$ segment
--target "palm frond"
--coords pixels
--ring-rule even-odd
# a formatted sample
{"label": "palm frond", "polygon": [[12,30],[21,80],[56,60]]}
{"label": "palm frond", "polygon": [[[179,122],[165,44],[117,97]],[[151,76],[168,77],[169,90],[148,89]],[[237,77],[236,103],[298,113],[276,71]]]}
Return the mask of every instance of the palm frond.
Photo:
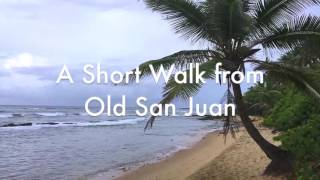
{"label": "palm frond", "polygon": [[261,26],[269,26],[273,24],[277,24],[282,23],[284,19],[294,17],[296,16],[298,12],[302,12],[304,10],[308,7],[315,5],[319,5],[320,4],[320,0],[259,0],[256,4],[255,8],[254,15],[258,24]]}
{"label": "palm frond", "polygon": [[[216,58],[220,56],[218,52],[209,50],[191,50],[189,51],[181,51],[165,57],[157,60],[154,60],[148,61],[144,63],[139,66],[139,70],[141,71],[141,79],[145,77],[150,76],[152,72],[149,66],[152,65],[155,71],[158,72],[162,66],[165,70],[169,70],[173,65],[175,68],[175,70],[184,70],[188,68],[189,68],[190,63],[200,63],[200,64],[208,61],[213,58]],[[135,76],[131,76],[130,78],[130,82],[134,82],[136,77]],[[137,70],[133,70],[134,73]]]}
{"label": "palm frond", "polygon": [[244,8],[249,8],[249,1],[245,2],[238,0],[234,0],[230,1],[204,1],[203,4],[205,11],[208,15],[207,14],[210,24],[211,28],[216,36],[214,36],[220,46],[228,46],[235,49],[236,44],[240,41],[246,36],[249,31],[248,26],[250,22]]}
{"label": "palm frond", "polygon": [[270,34],[254,43],[256,44],[254,45],[261,44],[266,48],[285,49],[292,49],[296,47],[301,45],[306,39],[311,38],[319,38],[320,36],[320,17],[312,16],[302,16],[298,18],[297,18],[290,22],[281,26],[274,27],[270,30]]}
{"label": "palm frond", "polygon": [[[190,83],[190,78],[191,74],[189,72],[191,71],[187,71],[186,70],[187,74],[188,83],[184,84],[180,84],[176,82],[173,76],[165,86],[163,90],[163,97],[161,101],[160,100],[160,104],[164,105],[169,103],[178,98],[179,99],[186,100],[198,93],[203,84],[202,82],[198,83],[192,82],[194,83]],[[199,71],[201,72],[205,72],[204,76],[202,76],[206,79],[211,79],[215,78],[215,71],[213,67],[215,66],[216,62],[214,61],[209,61],[204,63],[199,66]],[[148,121],[145,127],[145,130],[149,128],[152,128],[154,121],[156,117],[155,116],[151,116]],[[192,74],[193,77],[196,74]]]}
{"label": "palm frond", "polygon": [[198,4],[191,0],[144,0],[147,6],[153,10],[161,13],[167,17],[165,18],[171,21],[176,31],[176,33],[181,34],[187,38],[191,38],[192,40],[197,41],[201,39],[210,39],[211,33],[208,29],[206,17],[202,9]]}
{"label": "palm frond", "polygon": [[256,3],[255,0],[242,0],[243,11],[250,14],[253,9],[254,8]]}
{"label": "palm frond", "polygon": [[307,92],[320,100],[320,85],[318,81],[314,79],[315,74],[308,69],[305,70],[304,68],[300,67],[291,66],[287,64],[276,62],[259,62],[257,65],[256,69],[265,71],[268,75],[269,77],[273,77],[279,81],[286,83],[286,82],[290,82],[294,84],[299,88]]}
{"label": "palm frond", "polygon": [[[230,133],[235,139],[236,135],[236,131],[237,133],[239,130],[239,123],[237,118],[232,116],[232,114],[231,109],[228,109],[228,115],[223,119],[224,121],[223,132],[226,142],[227,135]],[[232,92],[231,91],[231,81],[229,78],[228,81],[227,89],[224,95],[221,100],[221,104],[235,104],[235,98]]]}

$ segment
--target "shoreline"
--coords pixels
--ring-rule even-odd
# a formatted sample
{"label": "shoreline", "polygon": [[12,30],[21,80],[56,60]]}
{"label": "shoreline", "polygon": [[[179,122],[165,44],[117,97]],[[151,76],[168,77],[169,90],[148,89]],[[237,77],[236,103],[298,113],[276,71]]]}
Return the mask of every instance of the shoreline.
{"label": "shoreline", "polygon": [[137,179],[142,180],[171,179],[184,179],[190,176],[206,165],[213,160],[234,143],[242,135],[241,131],[237,134],[237,138],[233,139],[230,134],[228,135],[226,143],[223,134],[221,134],[221,130],[215,130],[217,131],[210,132],[205,135],[200,139],[190,146],[185,149],[179,150],[163,158],[162,160],[148,164],[135,168],[119,174],[118,176],[110,177],[107,172],[102,172],[94,175],[87,179],[98,180],[102,180],[107,178],[111,178],[119,180],[133,180]]}

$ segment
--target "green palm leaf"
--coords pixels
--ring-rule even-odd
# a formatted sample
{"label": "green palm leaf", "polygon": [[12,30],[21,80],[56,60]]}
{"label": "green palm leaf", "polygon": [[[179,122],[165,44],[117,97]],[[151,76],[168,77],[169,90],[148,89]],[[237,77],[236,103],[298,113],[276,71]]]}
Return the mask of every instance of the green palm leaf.
{"label": "green palm leaf", "polygon": [[282,25],[283,26],[278,26],[271,29],[269,35],[258,41],[254,44],[261,44],[266,48],[288,49],[292,49],[300,45],[306,40],[310,38],[320,37],[320,18],[315,16],[304,16],[297,18],[290,22]]}
{"label": "green palm leaf", "polygon": [[[189,51],[181,51],[165,57],[157,60],[154,60],[148,61],[144,63],[139,66],[139,70],[141,71],[141,79],[145,77],[150,76],[152,72],[149,66],[152,65],[155,71],[158,72],[162,66],[165,70],[169,70],[173,65],[175,68],[175,70],[184,70],[188,68],[191,62],[192,63],[203,63],[209,61],[210,59],[219,57],[220,55],[218,52],[209,50],[191,50]],[[132,82],[135,80],[135,76],[131,76],[130,82]],[[132,71],[135,72],[135,70]]]}
{"label": "green palm leaf", "polygon": [[286,17],[291,18],[289,17],[294,17],[298,14],[297,13],[302,11],[308,7],[320,4],[320,0],[261,0],[257,2],[253,13],[258,23],[263,26],[265,25],[269,26],[273,24],[277,24],[283,21]]}
{"label": "green palm leaf", "polygon": [[244,3],[243,1],[239,0],[231,0],[229,1],[205,1],[202,3],[204,9],[207,14],[207,18],[209,22],[211,29],[214,33],[215,42],[221,47],[226,45],[230,48],[236,49],[236,42],[243,40],[249,31],[248,25],[251,23],[249,17],[245,12],[249,9],[249,2]]}
{"label": "green palm leaf", "polygon": [[312,78],[315,77],[315,72],[310,72],[310,69],[305,69],[301,67],[290,66],[290,65],[282,63],[276,62],[263,62],[259,61],[261,62],[255,62],[258,64],[256,68],[258,70],[262,70],[267,72],[270,77],[273,77],[279,81],[285,82],[289,82],[293,83],[298,87],[308,92],[320,100],[320,85],[318,81]]}
{"label": "green palm leaf", "polygon": [[146,5],[154,11],[160,12],[165,15],[167,19],[171,21],[177,33],[181,34],[187,38],[191,38],[195,41],[202,39],[210,39],[211,34],[206,23],[206,17],[200,6],[192,0],[145,0]]}
{"label": "green palm leaf", "polygon": [[242,0],[242,4],[244,12],[249,13],[252,11],[255,6],[256,3],[255,0]]}
{"label": "green palm leaf", "polygon": [[[175,81],[173,77],[169,80],[169,81],[165,86],[163,90],[163,97],[161,101],[160,100],[160,104],[164,105],[169,103],[178,98],[179,99],[187,100],[188,98],[193,96],[198,93],[200,89],[203,85],[203,83],[190,83],[190,80],[188,83],[184,84],[180,84]],[[199,66],[199,71],[201,72],[205,72],[204,78],[207,79],[211,79],[215,78],[215,76],[214,67],[216,63],[215,61],[209,61],[204,63]],[[154,121],[156,117],[155,116],[151,116],[147,124],[146,125],[145,130],[149,128],[149,127],[152,128]],[[190,71],[186,71],[187,73],[187,78],[189,81],[191,74],[190,76]],[[192,75],[195,76],[195,74]]]}

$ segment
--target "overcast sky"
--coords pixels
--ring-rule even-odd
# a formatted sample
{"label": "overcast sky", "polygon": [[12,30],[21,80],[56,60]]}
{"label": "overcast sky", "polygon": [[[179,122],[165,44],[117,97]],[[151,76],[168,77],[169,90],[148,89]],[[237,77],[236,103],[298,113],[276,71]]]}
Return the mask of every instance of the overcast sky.
{"label": "overcast sky", "polygon": [[[0,0],[0,104],[32,104],[55,105],[82,105],[89,96],[98,96],[105,97],[110,94],[117,98],[124,93],[133,101],[137,96],[146,96],[155,102],[160,98],[161,88],[150,82],[143,83],[138,86],[129,87],[93,86],[84,85],[79,81],[72,85],[64,83],[57,85],[55,81],[63,64],[67,64],[77,80],[82,78],[81,68],[83,64],[101,62],[107,70],[128,70],[145,61],[158,58],[181,50],[197,48],[174,33],[167,22],[163,20],[161,16],[146,9],[142,1],[132,0],[23,0]],[[199,101],[208,101],[208,94],[212,94],[211,102],[218,102],[224,91],[214,86],[206,86],[198,98]]]}

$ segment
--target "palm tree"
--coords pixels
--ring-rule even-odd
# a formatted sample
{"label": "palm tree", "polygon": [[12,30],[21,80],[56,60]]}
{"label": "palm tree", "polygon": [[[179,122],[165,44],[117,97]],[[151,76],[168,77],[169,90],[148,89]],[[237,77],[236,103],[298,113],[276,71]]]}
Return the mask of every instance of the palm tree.
{"label": "palm tree", "polygon": [[315,68],[313,67],[319,65],[320,61],[320,50],[319,52],[320,46],[320,39],[318,38],[316,39],[311,39],[305,42],[302,46],[295,49],[282,57],[281,57],[280,61],[284,62],[284,63],[296,65],[302,67],[306,67]]}
{"label": "palm tree", "polygon": [[[234,72],[239,70],[245,72],[245,64],[252,64],[259,65],[260,68],[272,71],[305,87],[318,97],[320,97],[318,92],[301,69],[293,68],[277,63],[259,59],[255,56],[258,51],[265,50],[267,51],[276,49],[282,52],[292,49],[300,45],[307,39],[320,36],[320,18],[315,16],[297,15],[308,7],[320,4],[320,0],[201,0],[143,0],[149,8],[164,15],[166,20],[171,22],[177,34],[179,34],[195,43],[199,41],[208,42],[208,49],[181,51],[157,60],[152,60],[141,64],[139,68],[142,72],[142,77],[150,76],[151,72],[148,65],[152,65],[158,71],[162,65],[167,71],[173,64],[177,70],[185,71],[190,68],[189,63],[200,63],[200,71],[206,71],[205,78],[210,79],[215,78],[215,64],[219,62],[223,63],[222,70]],[[264,152],[268,158],[272,160],[266,170],[266,174],[275,171],[273,170],[286,171],[291,169],[291,159],[289,154],[266,140],[254,125],[250,119],[243,98],[241,86],[229,80],[228,89],[232,90],[237,110],[243,125],[249,134]],[[195,95],[203,85],[195,83],[177,84],[172,77],[169,82],[165,85],[163,93],[163,98],[160,103],[164,104],[168,103],[177,98],[185,99]],[[155,117],[151,117],[148,122],[146,127],[152,127]]]}

